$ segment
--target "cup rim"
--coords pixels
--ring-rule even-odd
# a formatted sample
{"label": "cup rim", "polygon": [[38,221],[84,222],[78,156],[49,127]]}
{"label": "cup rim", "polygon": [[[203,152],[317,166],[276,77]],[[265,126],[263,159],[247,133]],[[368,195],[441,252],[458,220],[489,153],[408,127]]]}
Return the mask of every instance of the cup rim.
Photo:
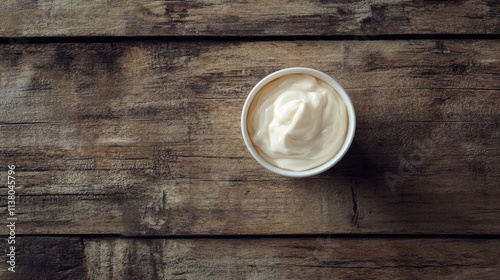
{"label": "cup rim", "polygon": [[[302,67],[292,67],[276,71],[266,76],[255,85],[248,95],[244,103],[241,116],[241,129],[244,142],[247,148],[255,160],[262,166],[272,172],[283,176],[296,178],[309,177],[323,172],[329,169],[339,162],[347,152],[353,141],[356,127],[356,120],[354,107],[350,98],[344,89],[335,79],[321,71],[310,68]],[[311,169],[300,171],[294,171],[280,168],[269,163],[261,157],[250,139],[247,127],[247,118],[250,105],[257,94],[264,86],[276,79],[289,74],[309,74],[325,82],[338,92],[346,106],[348,117],[348,128],[344,142],[339,151],[328,161],[318,166]]]}

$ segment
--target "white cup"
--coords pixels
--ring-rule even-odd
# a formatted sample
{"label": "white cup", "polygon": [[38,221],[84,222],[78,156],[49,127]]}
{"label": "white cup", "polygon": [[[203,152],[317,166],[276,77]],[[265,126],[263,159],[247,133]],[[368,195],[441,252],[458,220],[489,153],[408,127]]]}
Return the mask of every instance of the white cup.
{"label": "white cup", "polygon": [[[347,152],[354,138],[356,123],[355,111],[352,103],[348,95],[338,82],[328,75],[320,71],[314,69],[301,67],[294,67],[280,70],[270,74],[256,84],[247,97],[243,107],[241,118],[241,127],[243,139],[248,149],[257,162],[265,168],[279,175],[290,177],[307,177],[315,175],[327,170],[334,166]],[[280,168],[271,164],[262,158],[254,146],[248,133],[247,124],[247,117],[250,106],[254,98],[265,85],[280,77],[292,74],[308,74],[318,79],[323,81],[335,89],[345,103],[348,115],[348,126],[346,136],[343,144],[340,149],[333,157],[323,164],[308,170],[300,171],[294,171]]]}

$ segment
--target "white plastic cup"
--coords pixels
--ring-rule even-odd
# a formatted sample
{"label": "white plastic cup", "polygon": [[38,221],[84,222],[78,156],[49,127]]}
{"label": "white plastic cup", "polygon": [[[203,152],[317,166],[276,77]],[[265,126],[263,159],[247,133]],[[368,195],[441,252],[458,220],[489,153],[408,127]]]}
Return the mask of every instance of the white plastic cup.
{"label": "white plastic cup", "polygon": [[[356,123],[355,111],[350,98],[346,92],[338,82],[328,75],[320,71],[314,69],[301,67],[294,67],[280,70],[270,74],[256,84],[247,97],[242,110],[241,121],[241,127],[243,139],[247,147],[251,154],[259,164],[270,171],[283,176],[299,178],[304,177],[309,177],[324,172],[332,167],[341,160],[348,150],[354,138]],[[247,124],[247,117],[250,106],[254,98],[261,89],[267,84],[278,78],[291,74],[308,74],[326,83],[336,90],[341,97],[346,106],[348,117],[348,126],[346,136],[343,144],[338,152],[329,160],[323,164],[314,168],[302,171],[294,171],[281,168],[271,164],[262,158],[254,146],[248,133]]]}

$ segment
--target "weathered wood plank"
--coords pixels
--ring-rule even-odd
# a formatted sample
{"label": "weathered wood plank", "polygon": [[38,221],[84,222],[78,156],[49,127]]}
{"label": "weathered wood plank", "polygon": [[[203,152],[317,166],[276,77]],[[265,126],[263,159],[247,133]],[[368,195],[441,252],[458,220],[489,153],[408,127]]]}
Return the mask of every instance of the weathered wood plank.
{"label": "weathered wood plank", "polygon": [[369,35],[392,34],[500,34],[500,6],[496,0],[435,1],[420,0],[416,1],[404,0],[311,1],[307,0],[283,1],[239,1],[201,0],[197,1],[109,0],[80,1],[64,0],[32,1],[28,0],[9,0],[0,2],[0,37],[86,36],[161,36],[165,35],[182,36],[255,36],[306,35]]}
{"label": "weathered wood plank", "polygon": [[85,252],[87,279],[285,279],[471,279],[497,279],[500,272],[500,257],[498,253],[500,246],[500,241],[496,240],[430,239],[357,239],[327,238],[308,239],[300,238],[285,239],[278,238],[266,239],[124,239],[85,239]]}
{"label": "weathered wood plank", "polygon": [[[500,87],[499,40],[475,41],[342,41],[242,42],[185,41],[108,44],[62,44],[1,46],[0,52],[0,160],[3,165],[16,164],[21,226],[19,233],[55,234],[104,233],[136,235],[221,234],[394,233],[435,233],[500,234],[499,185],[500,141]],[[239,130],[239,117],[244,98],[254,84],[265,75],[280,68],[299,65],[320,69],[332,75],[349,91],[357,110],[358,128],[353,146],[341,163],[330,171],[310,179],[291,180],[268,173],[256,163],[245,149]],[[412,155],[421,162],[412,173],[397,168]],[[384,177],[386,171],[402,177],[391,189]],[[430,142],[430,146],[422,148],[420,142]]]}
{"label": "weathered wood plank", "polygon": [[0,279],[18,280],[35,279],[221,279],[304,279],[307,275],[307,279],[407,279],[411,277],[418,279],[468,279],[472,278],[495,279],[500,272],[499,257],[500,241],[493,239],[453,239],[430,238],[423,239],[401,238],[353,238],[327,237],[307,238],[177,239],[90,238],[68,237],[20,236],[15,273],[0,269]]}
{"label": "weathered wood plank", "polygon": [[[0,272],[0,279],[13,280],[44,279],[58,280],[77,279],[85,279],[84,258],[84,244],[82,238],[74,237],[40,237],[16,236],[16,257],[15,272],[7,271],[9,265],[3,260]],[[7,248],[7,244],[2,242],[2,246]],[[4,254],[2,260],[6,258]]]}

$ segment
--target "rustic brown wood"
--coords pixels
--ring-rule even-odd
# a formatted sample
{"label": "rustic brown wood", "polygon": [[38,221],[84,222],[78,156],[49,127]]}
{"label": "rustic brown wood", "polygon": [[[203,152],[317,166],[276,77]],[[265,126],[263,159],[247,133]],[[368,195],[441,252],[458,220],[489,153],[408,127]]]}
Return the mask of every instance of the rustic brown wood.
{"label": "rustic brown wood", "polygon": [[193,279],[302,279],[306,276],[310,279],[405,279],[411,277],[418,279],[468,279],[472,278],[485,279],[496,279],[500,272],[499,258],[500,240],[486,239],[427,238],[423,239],[401,238],[345,238],[335,237],[291,238],[165,239],[139,239],[107,237],[97,238],[30,236],[18,236],[19,246],[15,273],[0,269],[0,278],[12,280],[45,279]]}
{"label": "rustic brown wood", "polygon": [[[174,42],[151,42],[108,44],[53,44],[1,45],[0,50],[0,159],[3,165],[16,163],[20,227],[18,234],[84,234],[103,233],[136,235],[370,233],[431,233],[500,234],[499,187],[500,141],[499,116],[500,92],[499,40],[344,41],[222,42],[181,40]],[[258,80],[272,71],[289,66],[306,66],[322,70],[338,79],[350,94],[357,110],[358,126],[353,146],[340,164],[329,171],[313,178],[296,180],[273,175],[259,166],[245,149],[239,130],[240,111],[247,93]],[[423,162],[412,175],[395,185],[393,193],[384,178],[385,171],[401,176],[398,168],[411,154]],[[420,148],[419,142],[431,141],[433,150]]]}
{"label": "rustic brown wood", "polygon": [[[500,5],[494,0],[431,1],[427,0],[279,1],[59,0],[8,0],[0,2],[0,163],[4,167],[0,180],[6,183],[5,165],[16,164],[16,273],[8,272],[5,257],[9,244],[3,243],[4,260],[0,270],[0,279],[448,279],[497,279],[500,274],[500,167],[500,40],[490,40],[500,32]],[[358,123],[355,141],[345,158],[334,168],[311,179],[290,179],[271,174],[258,165],[245,149],[239,130],[239,114],[247,93],[257,81],[272,71],[290,66],[306,66],[322,70],[338,79],[351,95],[357,111]],[[0,208],[6,209],[6,188],[0,188]],[[405,39],[466,38],[477,40],[409,40]],[[127,36],[135,42],[123,42],[113,36]],[[0,234],[7,234],[5,223],[0,228]],[[89,37],[106,36],[90,43]],[[155,38],[163,41],[141,41]],[[209,37],[236,36],[219,39]]]}
{"label": "rustic brown wood", "polygon": [[[3,254],[2,259],[2,265],[0,271],[0,279],[11,280],[48,279],[55,280],[84,279],[85,268],[84,267],[84,244],[82,238],[74,237],[38,237],[16,236],[16,257],[15,272],[7,271],[8,265],[6,262],[7,257]],[[2,242],[2,253],[7,247],[6,242]]]}
{"label": "rustic brown wood", "polygon": [[242,36],[347,35],[412,34],[500,34],[500,6],[496,0],[434,1],[389,0],[357,1],[344,0],[340,1],[303,0],[291,1],[231,1],[209,0],[201,1],[106,0],[84,1],[62,0],[36,1],[26,0],[9,0],[0,2],[0,37],[86,36],[157,36],[162,35],[184,36]]}
{"label": "rustic brown wood", "polygon": [[157,239],[122,239],[110,238],[85,240],[85,252],[87,279],[252,279],[437,279],[497,279],[500,272],[500,258],[498,254],[500,247],[500,240],[426,239],[349,239],[337,238],[249,239],[177,239],[173,240]]}

